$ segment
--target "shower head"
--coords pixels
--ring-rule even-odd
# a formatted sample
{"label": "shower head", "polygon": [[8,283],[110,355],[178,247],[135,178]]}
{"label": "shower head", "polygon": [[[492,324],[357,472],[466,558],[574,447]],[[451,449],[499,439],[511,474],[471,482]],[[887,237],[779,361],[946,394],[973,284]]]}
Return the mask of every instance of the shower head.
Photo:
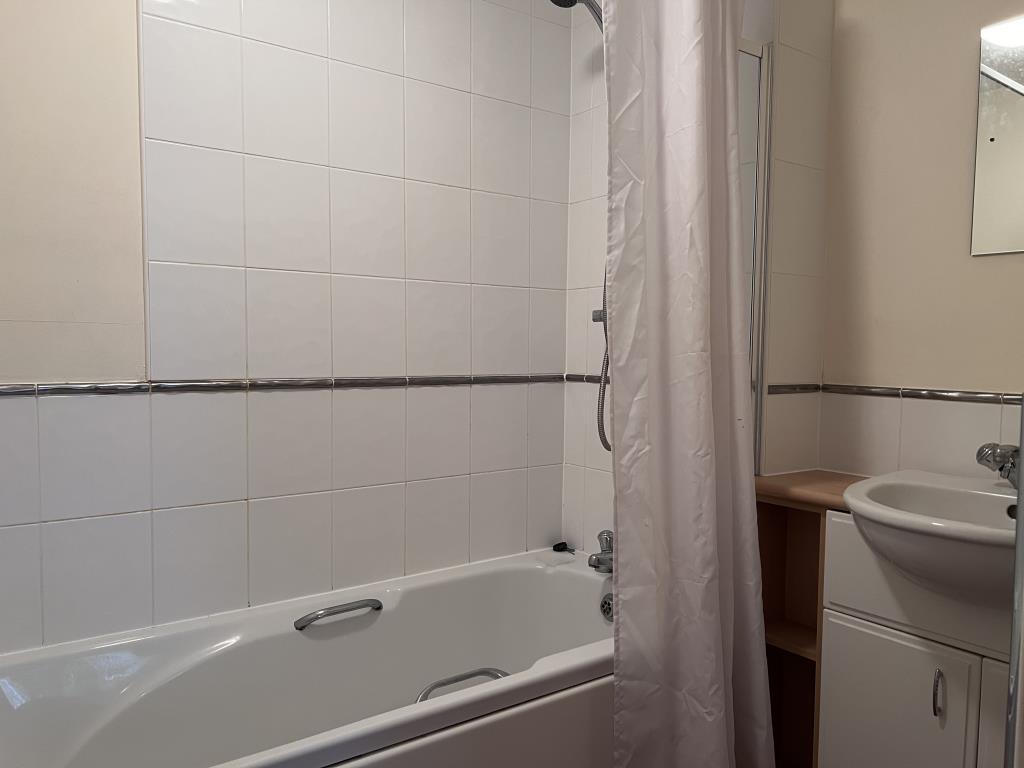
{"label": "shower head", "polygon": [[599,0],[550,0],[557,6],[564,8],[571,8],[581,2],[589,11],[600,28],[603,30],[602,10]]}

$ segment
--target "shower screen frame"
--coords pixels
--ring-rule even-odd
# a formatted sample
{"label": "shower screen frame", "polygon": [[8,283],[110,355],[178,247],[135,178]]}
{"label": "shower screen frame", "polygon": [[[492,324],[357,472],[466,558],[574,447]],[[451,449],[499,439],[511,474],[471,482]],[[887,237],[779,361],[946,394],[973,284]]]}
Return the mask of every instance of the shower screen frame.
{"label": "shower screen frame", "polygon": [[768,282],[766,278],[768,261],[769,211],[770,136],[772,92],[772,45],[743,41],[739,46],[738,56],[749,55],[759,60],[757,148],[754,206],[753,257],[750,316],[750,365],[754,443],[754,465],[756,474],[761,474],[764,449],[764,419],[767,388],[765,382],[766,336],[766,312],[768,300]]}

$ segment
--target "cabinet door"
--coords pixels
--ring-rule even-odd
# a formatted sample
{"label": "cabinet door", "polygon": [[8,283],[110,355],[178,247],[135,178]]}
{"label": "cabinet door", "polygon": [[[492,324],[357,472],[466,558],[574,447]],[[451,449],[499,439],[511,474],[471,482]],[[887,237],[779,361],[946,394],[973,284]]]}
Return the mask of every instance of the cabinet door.
{"label": "cabinet door", "polygon": [[823,625],[819,768],[906,768],[911,765],[932,768],[974,768],[977,755],[977,716],[980,693],[981,661],[980,657],[826,610]]}
{"label": "cabinet door", "polygon": [[986,659],[983,661],[978,754],[978,768],[1003,768],[1004,747],[1008,701],[1008,664]]}

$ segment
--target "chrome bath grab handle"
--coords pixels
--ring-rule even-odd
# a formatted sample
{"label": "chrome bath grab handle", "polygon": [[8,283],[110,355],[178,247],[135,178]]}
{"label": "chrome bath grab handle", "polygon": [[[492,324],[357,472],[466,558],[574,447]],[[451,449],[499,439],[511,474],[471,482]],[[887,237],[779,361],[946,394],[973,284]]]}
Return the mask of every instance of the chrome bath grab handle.
{"label": "chrome bath grab handle", "polygon": [[509,673],[499,669],[486,667],[472,670],[433,682],[425,687],[419,694],[416,699],[416,703],[426,701],[432,693],[441,688],[445,687],[477,677],[485,677],[496,680],[509,676]]}
{"label": "chrome bath grab handle", "polygon": [[379,599],[363,599],[325,608],[304,615],[294,622],[295,629],[301,631],[313,624],[323,619],[345,613],[367,608],[376,611],[382,610],[383,605]]}

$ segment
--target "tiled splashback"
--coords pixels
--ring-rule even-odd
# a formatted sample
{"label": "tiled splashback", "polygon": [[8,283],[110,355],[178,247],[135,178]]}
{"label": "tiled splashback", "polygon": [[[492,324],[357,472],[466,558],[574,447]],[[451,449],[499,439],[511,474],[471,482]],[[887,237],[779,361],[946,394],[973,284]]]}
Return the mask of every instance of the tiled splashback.
{"label": "tiled splashback", "polygon": [[870,396],[830,392],[769,395],[767,399],[768,441],[766,448],[766,474],[817,468],[868,475],[877,475],[904,469],[916,469],[967,476],[992,477],[991,472],[975,463],[975,451],[982,443],[995,441],[1017,445],[1020,435],[1020,405],[1015,402],[965,402],[893,396]]}
{"label": "tiled splashback", "polygon": [[[543,0],[328,0],[143,1],[141,22],[149,374],[154,380],[560,373],[566,370],[567,272],[572,290],[591,292],[569,321],[588,315],[600,282],[604,226],[592,152],[571,162],[569,125],[599,102],[574,110],[578,82],[593,90],[595,37],[586,31],[588,67],[569,67],[574,18]],[[547,545],[562,535],[563,463],[570,460],[568,525],[582,531],[611,524],[610,478],[604,458],[577,449],[592,427],[589,415],[564,428],[565,384],[540,383],[475,386],[8,397],[0,399],[0,591],[0,611],[19,620],[0,625],[0,652],[215,612]],[[569,388],[589,400],[597,387],[580,384]],[[567,434],[575,453],[562,457]]]}

